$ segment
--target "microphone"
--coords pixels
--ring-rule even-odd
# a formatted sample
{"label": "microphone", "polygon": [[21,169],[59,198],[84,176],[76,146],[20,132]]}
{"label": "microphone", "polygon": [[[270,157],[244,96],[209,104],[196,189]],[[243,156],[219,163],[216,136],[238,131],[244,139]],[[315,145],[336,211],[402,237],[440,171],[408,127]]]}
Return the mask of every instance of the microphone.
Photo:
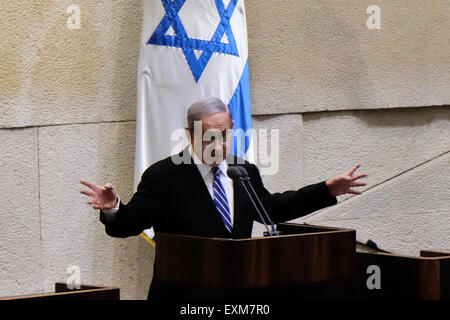
{"label": "microphone", "polygon": [[374,250],[375,253],[378,252],[391,254],[391,252],[386,251],[382,249],[380,249],[376,243],[370,239],[365,243],[362,243],[357,241],[356,243],[364,248],[365,250],[370,249]]}
{"label": "microphone", "polygon": [[[240,166],[230,166],[227,171],[227,174],[232,180],[236,181],[236,180],[240,181],[263,223],[267,231],[264,232],[264,236],[272,236],[279,235],[281,232],[277,231],[273,223],[255,191],[251,183],[250,178],[247,171],[244,167]],[[268,220],[271,225],[271,231],[269,228],[266,221],[263,216],[261,212],[256,204],[254,199],[256,199],[262,210],[266,219]],[[254,196],[252,196],[244,182],[247,182],[248,185]]]}
{"label": "microphone", "polygon": [[239,179],[243,179],[243,176],[241,170],[239,170],[239,166],[229,166],[228,170],[227,168],[227,173],[228,177],[229,177],[233,180]]}
{"label": "microphone", "polygon": [[369,239],[366,244],[369,247],[377,251],[378,252],[386,253],[390,253],[390,252],[380,249],[376,243],[370,239]]}

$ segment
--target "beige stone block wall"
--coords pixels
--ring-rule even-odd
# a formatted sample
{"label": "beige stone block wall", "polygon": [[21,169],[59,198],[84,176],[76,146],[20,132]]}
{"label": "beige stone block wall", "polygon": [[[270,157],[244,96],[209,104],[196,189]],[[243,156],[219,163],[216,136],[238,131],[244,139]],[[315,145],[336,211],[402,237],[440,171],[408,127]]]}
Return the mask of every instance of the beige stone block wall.
{"label": "beige stone block wall", "polygon": [[137,62],[139,54],[142,12],[142,1],[137,0],[99,1],[90,0],[77,3],[81,13],[81,29],[67,29],[67,21],[71,16],[66,9],[75,2],[68,0],[58,1],[52,0],[36,1],[32,0],[18,1],[1,0],[0,4],[2,9],[2,26],[0,34],[3,44],[0,49],[2,60],[0,67],[0,106],[2,113],[0,120],[0,127],[19,127],[37,125],[131,120],[135,120]]}
{"label": "beige stone block wall", "polygon": [[[254,114],[272,114],[329,110],[415,107],[448,104],[450,94],[447,88],[450,77],[450,58],[447,53],[450,48],[450,39],[448,35],[450,3],[444,0],[433,1],[409,0],[320,1],[314,0],[256,1],[246,1],[249,45],[249,58],[252,86],[253,110]],[[366,23],[370,15],[365,12],[370,5],[378,5],[381,11],[381,29],[369,30]]]}
{"label": "beige stone block wall", "polygon": [[[303,148],[304,144],[303,123],[302,116],[297,114],[293,115],[285,114],[287,115],[259,116],[254,116],[252,120],[255,133],[253,140],[257,143],[253,145],[255,154],[254,163],[258,166],[265,185],[268,190],[272,192],[282,192],[290,189],[295,190],[301,187],[305,181],[304,153]],[[254,224],[253,236],[261,236],[265,230],[264,225],[256,222]]]}
{"label": "beige stone block wall", "polygon": [[354,164],[361,163],[362,167],[358,170],[369,173],[367,180],[369,188],[387,181],[408,170],[412,170],[417,166],[450,150],[450,107],[431,107],[429,108],[408,108],[385,110],[369,110],[310,113],[304,115],[304,162],[307,169],[305,175],[305,183],[312,183],[319,179],[323,179],[325,174],[331,177],[342,173],[350,168]]}
{"label": "beige stone block wall", "polygon": [[450,150],[444,154],[396,177],[382,184],[369,189],[363,195],[354,197],[339,203],[337,207],[326,209],[319,213],[313,214],[305,219],[307,223],[320,225],[343,226],[357,230],[357,239],[364,243],[369,239],[376,242],[379,247],[394,253],[408,255],[419,255],[420,250],[432,249],[444,251],[450,249],[450,239],[449,235],[450,225],[450,194],[448,186],[450,185],[450,175],[448,171],[450,163]]}
{"label": "beige stone block wall", "polygon": [[17,1],[1,0],[2,16],[0,35],[3,44],[0,48],[0,129],[0,159],[2,179],[0,183],[1,229],[5,239],[1,244],[0,296],[25,294],[51,291],[55,282],[65,282],[68,277],[67,268],[74,265],[80,268],[82,284],[113,285],[121,288],[122,299],[145,299],[151,279],[154,255],[154,249],[140,237],[129,239],[113,239],[107,236],[96,212],[85,203],[85,198],[79,194],[81,177],[101,184],[110,181],[115,184],[123,200],[128,201],[132,196],[135,135],[136,77],[142,15],[142,1],[84,1],[77,4],[81,11],[81,29],[67,29],[67,21],[71,14],[65,11],[74,1]]}
{"label": "beige stone block wall", "polygon": [[[293,1],[266,1],[246,0],[254,128],[279,129],[280,145],[279,171],[262,177],[269,190],[274,192],[297,188],[339,174],[358,161],[363,165],[361,170],[369,173],[367,192],[357,197],[339,197],[340,204],[297,221],[356,228],[359,240],[373,239],[382,247],[399,253],[416,254],[419,249],[449,249],[448,190],[450,138],[449,90],[450,80],[448,2],[443,0],[431,1]],[[131,198],[133,185],[136,102],[136,77],[141,29],[143,0],[83,1],[78,4],[81,10],[81,30],[69,30],[66,25],[70,0],[22,1],[0,0],[2,15],[0,33],[0,161],[0,223],[3,239],[0,243],[0,296],[50,291],[54,282],[67,280],[67,266],[80,266],[82,283],[121,286],[123,298],[145,299],[151,278],[154,251],[142,238],[112,239],[106,235],[95,211],[89,208],[79,193],[79,179],[84,178],[100,183],[113,182],[125,203]],[[381,30],[368,30],[366,8],[373,4],[381,6]],[[254,233],[262,231],[258,225]],[[268,166],[259,162],[261,169]]]}
{"label": "beige stone block wall", "polygon": [[55,282],[60,281],[66,282],[67,276],[67,267],[74,265],[79,266],[81,273],[81,282],[96,285],[107,285],[120,287],[122,299],[146,298],[153,268],[154,250],[142,237],[136,237],[125,239],[114,239],[105,234],[104,225],[98,220],[98,210],[93,210],[86,202],[86,198],[78,193],[82,186],[78,183],[81,178],[101,184],[112,182],[121,198],[125,203],[129,201],[133,192],[135,122],[112,123],[54,126],[39,129],[41,208],[42,254],[44,278],[44,290],[50,290]]}
{"label": "beige stone block wall", "polygon": [[36,127],[31,129],[0,130],[0,231],[1,235],[0,246],[0,296],[9,296],[22,294],[25,287],[30,292],[37,292],[41,291],[44,275],[42,268],[43,263],[42,256],[42,249],[40,241],[41,226],[39,206],[39,169],[37,152],[38,148],[37,131]]}
{"label": "beige stone block wall", "polygon": [[254,148],[254,162],[258,167],[265,182],[270,187],[273,192],[294,188],[304,181],[305,177],[304,167],[303,163],[305,155],[303,149],[304,144],[303,121],[301,115],[279,115],[277,116],[261,116],[253,117],[253,127],[255,131],[254,141],[256,141]]}

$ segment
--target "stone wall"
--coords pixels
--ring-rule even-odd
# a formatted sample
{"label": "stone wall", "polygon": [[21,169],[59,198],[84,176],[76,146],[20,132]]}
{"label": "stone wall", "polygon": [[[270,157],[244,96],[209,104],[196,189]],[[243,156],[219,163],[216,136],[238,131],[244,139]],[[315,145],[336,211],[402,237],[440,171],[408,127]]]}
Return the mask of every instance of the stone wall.
{"label": "stone wall", "polygon": [[[266,1],[246,0],[254,128],[278,129],[280,133],[280,157],[278,173],[262,177],[271,191],[280,191],[323,180],[343,172],[356,163],[362,163],[361,171],[369,174],[363,196],[339,197],[339,204],[298,220],[321,225],[343,226],[356,229],[359,241],[372,239],[385,249],[404,254],[417,254],[419,249],[450,249],[450,180],[450,90],[449,25],[450,5],[445,1],[355,1],[306,0]],[[51,291],[54,282],[67,280],[67,267],[75,265],[81,269],[81,283],[119,286],[125,299],[145,299],[151,278],[155,250],[141,238],[113,239],[107,236],[96,212],[87,205],[79,193],[81,178],[103,183],[113,182],[125,203],[131,198],[133,187],[136,99],[136,77],[142,17],[143,0],[87,1],[16,1],[0,0],[2,10],[0,62],[0,230],[4,238],[0,243],[0,296],[6,296]],[[381,29],[369,30],[366,24],[368,6],[374,4],[381,8]],[[66,11],[71,4],[78,4],[81,11],[81,29],[69,29],[66,22],[72,15]]]}

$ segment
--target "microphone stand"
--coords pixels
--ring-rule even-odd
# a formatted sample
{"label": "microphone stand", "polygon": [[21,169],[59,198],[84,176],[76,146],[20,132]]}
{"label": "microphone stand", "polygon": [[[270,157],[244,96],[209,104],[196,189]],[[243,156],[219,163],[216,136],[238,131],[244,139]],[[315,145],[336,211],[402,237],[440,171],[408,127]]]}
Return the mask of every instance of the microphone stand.
{"label": "microphone stand", "polygon": [[245,180],[246,181],[247,181],[254,195],[263,211],[265,216],[268,220],[271,225],[271,229],[272,229],[269,233],[269,230],[265,232],[264,231],[264,236],[269,236],[280,235],[280,232],[277,230],[276,229],[274,224],[264,207],[260,199],[257,195],[251,183],[250,182],[250,178],[247,176]]}
{"label": "microphone stand", "polygon": [[[238,177],[240,181],[251,201],[263,223],[267,231],[266,231],[262,234],[265,236],[275,236],[280,234],[280,232],[276,230],[276,229],[272,221],[266,211],[250,182],[250,178],[246,175],[242,175]],[[262,209],[266,217],[271,225],[271,231],[269,228],[266,222],[266,221],[261,213],[252,196],[244,182],[245,181],[246,181],[251,189],[254,195]]]}

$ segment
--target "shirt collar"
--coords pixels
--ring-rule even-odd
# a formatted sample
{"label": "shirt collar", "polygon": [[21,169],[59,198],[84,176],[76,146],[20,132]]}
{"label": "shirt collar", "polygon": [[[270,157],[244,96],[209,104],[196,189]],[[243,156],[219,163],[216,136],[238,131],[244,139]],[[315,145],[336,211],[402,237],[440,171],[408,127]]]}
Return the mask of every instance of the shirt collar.
{"label": "shirt collar", "polygon": [[[211,172],[212,166],[206,164],[201,161],[193,151],[192,146],[191,144],[188,149],[188,153],[189,152],[201,175],[203,179]],[[225,159],[218,165],[218,166],[221,172],[227,177],[226,173],[228,168],[228,164]]]}

